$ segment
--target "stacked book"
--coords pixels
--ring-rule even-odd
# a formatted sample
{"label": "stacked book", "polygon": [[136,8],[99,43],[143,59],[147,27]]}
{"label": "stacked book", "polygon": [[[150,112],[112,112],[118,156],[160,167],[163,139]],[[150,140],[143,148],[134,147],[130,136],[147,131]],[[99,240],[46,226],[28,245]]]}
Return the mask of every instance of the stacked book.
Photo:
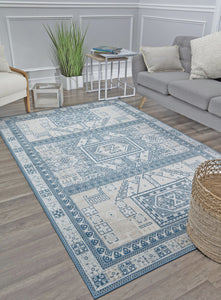
{"label": "stacked book", "polygon": [[93,53],[98,54],[119,54],[122,49],[122,48],[113,47],[107,46],[99,46],[97,47],[96,47],[92,49],[93,51]]}

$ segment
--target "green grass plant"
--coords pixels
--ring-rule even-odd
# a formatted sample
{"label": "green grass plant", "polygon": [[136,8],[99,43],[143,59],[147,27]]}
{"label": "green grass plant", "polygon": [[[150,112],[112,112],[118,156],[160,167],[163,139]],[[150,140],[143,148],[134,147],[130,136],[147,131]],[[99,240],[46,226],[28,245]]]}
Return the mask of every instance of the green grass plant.
{"label": "green grass plant", "polygon": [[84,66],[85,57],[84,52],[84,43],[87,30],[82,30],[77,22],[70,25],[65,24],[62,22],[57,24],[54,33],[49,25],[44,26],[54,46],[56,58],[58,62],[60,68],[61,74],[67,77],[80,76],[82,75],[82,71]]}

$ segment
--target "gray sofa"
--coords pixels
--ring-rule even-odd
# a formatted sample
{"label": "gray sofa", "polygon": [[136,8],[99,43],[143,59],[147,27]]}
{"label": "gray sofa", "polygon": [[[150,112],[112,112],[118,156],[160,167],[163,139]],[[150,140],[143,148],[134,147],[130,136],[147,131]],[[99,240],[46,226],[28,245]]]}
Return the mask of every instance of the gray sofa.
{"label": "gray sofa", "polygon": [[210,79],[198,79],[190,80],[189,75],[191,68],[191,53],[190,40],[194,38],[189,36],[179,36],[174,39],[174,44],[179,46],[180,56],[181,62],[186,72],[178,71],[148,73],[141,53],[133,57],[132,68],[133,79],[136,90],[137,93],[143,96],[140,107],[141,109],[147,97],[174,111],[203,124],[216,130],[221,131],[221,81]]}

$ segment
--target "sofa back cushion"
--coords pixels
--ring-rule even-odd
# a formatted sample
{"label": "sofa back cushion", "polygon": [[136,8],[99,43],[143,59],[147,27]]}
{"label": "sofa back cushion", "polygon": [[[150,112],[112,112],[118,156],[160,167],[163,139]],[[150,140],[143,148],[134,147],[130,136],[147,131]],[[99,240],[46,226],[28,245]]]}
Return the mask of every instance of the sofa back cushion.
{"label": "sofa back cushion", "polygon": [[190,73],[191,69],[191,49],[190,42],[191,40],[196,38],[197,37],[189,36],[177,36],[174,41],[173,44],[174,45],[178,45],[179,47],[180,54],[180,58],[182,65],[186,72]]}
{"label": "sofa back cushion", "polygon": [[184,70],[181,63],[179,55],[179,48],[176,44],[172,46],[162,47],[141,47],[140,49],[144,59],[144,61],[147,67],[148,72],[179,71],[184,71]]}
{"label": "sofa back cushion", "polygon": [[221,32],[216,32],[190,41],[191,47],[192,56],[191,65],[191,70],[190,79],[203,79],[208,78],[215,79],[221,77]]}

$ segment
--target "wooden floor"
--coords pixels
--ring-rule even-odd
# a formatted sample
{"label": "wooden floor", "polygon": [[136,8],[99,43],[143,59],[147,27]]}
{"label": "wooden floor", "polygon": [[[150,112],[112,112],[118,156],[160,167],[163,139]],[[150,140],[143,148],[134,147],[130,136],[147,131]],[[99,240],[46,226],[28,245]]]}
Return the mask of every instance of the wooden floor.
{"label": "wooden floor", "polygon": [[[9,300],[45,300],[49,299],[58,300],[88,300],[93,299],[91,295],[53,228],[13,158],[1,138],[0,143],[0,217],[1,226],[0,259],[0,299]],[[153,271],[117,289],[101,298],[103,300],[123,300],[127,299],[134,300],[171,300],[175,299],[184,300],[221,300],[221,265],[210,260],[196,250]],[[221,152],[221,134],[189,119],[162,107],[149,100],[144,104],[143,111],[181,131],[187,135]],[[66,92],[64,106],[97,101],[96,93],[88,94],[83,90]],[[22,100],[0,108],[0,117],[25,113],[23,100]],[[129,104],[138,107],[141,97],[137,95],[133,97],[124,99]]]}

